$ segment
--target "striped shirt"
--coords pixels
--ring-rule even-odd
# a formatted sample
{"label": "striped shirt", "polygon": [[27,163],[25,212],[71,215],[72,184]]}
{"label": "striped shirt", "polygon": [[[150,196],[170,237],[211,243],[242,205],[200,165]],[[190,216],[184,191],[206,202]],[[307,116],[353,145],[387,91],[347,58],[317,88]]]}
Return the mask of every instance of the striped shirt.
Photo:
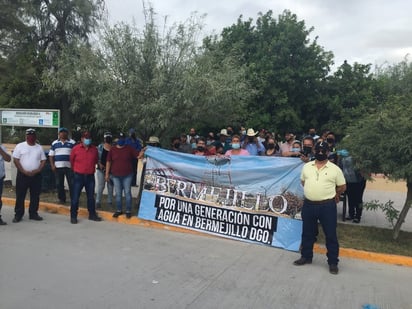
{"label": "striped shirt", "polygon": [[56,168],[65,168],[63,167],[71,168],[70,159],[70,154],[72,150],[75,145],[75,141],[73,139],[67,140],[64,143],[58,139],[51,144],[51,147],[48,155],[54,157],[54,160]]}

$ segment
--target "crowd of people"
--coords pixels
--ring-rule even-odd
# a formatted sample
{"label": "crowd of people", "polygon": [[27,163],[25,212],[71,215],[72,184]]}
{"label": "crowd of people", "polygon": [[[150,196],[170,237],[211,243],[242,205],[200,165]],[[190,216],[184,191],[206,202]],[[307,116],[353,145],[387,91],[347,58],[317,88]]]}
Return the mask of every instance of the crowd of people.
{"label": "crowd of people", "polygon": [[[103,134],[103,142],[97,146],[93,143],[91,133],[87,131],[82,132],[80,140],[76,142],[69,137],[69,130],[62,126],[58,131],[58,138],[52,142],[48,154],[48,158],[51,170],[55,176],[57,196],[57,203],[65,205],[67,201],[67,196],[65,188],[65,182],[68,186],[70,199],[70,221],[73,225],[78,223],[78,212],[80,196],[83,189],[85,190],[87,199],[88,219],[97,222],[102,220],[95,209],[101,208],[104,187],[107,187],[107,203],[111,204],[115,195],[116,211],[112,217],[117,217],[123,214],[122,197],[125,196],[125,217],[131,218],[132,199],[131,186],[136,186],[137,166],[138,159],[143,147],[141,141],[136,136],[135,129],[130,129],[128,137],[123,133],[119,133],[114,139],[110,131]],[[25,131],[25,141],[17,144],[11,156],[4,146],[0,144],[0,211],[2,206],[1,198],[5,176],[5,163],[12,160],[17,169],[16,182],[16,195],[14,223],[22,221],[25,211],[24,202],[28,191],[30,192],[29,215],[30,220],[40,221],[44,220],[38,213],[40,197],[42,186],[42,172],[47,162],[46,152],[37,142],[37,132],[31,128]],[[160,142],[157,137],[152,137],[146,144],[156,145]],[[0,215],[0,225],[7,225]]]}
{"label": "crowd of people", "polygon": [[[339,247],[336,234],[336,205],[342,193],[346,191],[349,207],[349,217],[355,224],[360,222],[362,211],[362,199],[367,179],[355,167],[354,161],[346,150],[338,150],[336,146],[336,137],[333,132],[326,130],[319,136],[314,128],[310,129],[298,139],[292,129],[285,132],[283,141],[279,141],[279,136],[265,129],[256,131],[252,128],[246,129],[242,126],[236,134],[230,125],[217,134],[210,132],[203,137],[198,134],[194,128],[171,140],[170,150],[200,156],[218,155],[235,156],[261,156],[298,158],[306,163],[302,170],[301,179],[304,190],[304,204],[302,210],[303,228],[301,258],[293,263],[298,266],[311,263],[313,254],[313,245],[316,239],[318,220],[326,236],[327,255],[331,273],[337,273]],[[68,129],[63,127],[58,130],[58,138],[52,142],[48,155],[51,169],[55,175],[58,203],[66,204],[67,200],[65,182],[67,182],[70,196],[70,223],[78,224],[78,212],[80,195],[84,187],[87,198],[88,219],[97,222],[102,220],[95,209],[101,208],[104,188],[107,187],[107,204],[112,204],[115,197],[116,209],[112,217],[117,218],[123,214],[130,219],[132,215],[132,198],[131,187],[136,185],[138,159],[142,158],[145,150],[134,129],[130,129],[127,136],[122,132],[114,136],[109,132],[103,133],[103,141],[97,146],[93,143],[91,133],[84,130],[78,143],[70,138]],[[1,197],[5,175],[4,162],[13,161],[17,169],[15,212],[13,223],[22,221],[25,212],[24,203],[28,191],[30,190],[29,219],[39,221],[44,220],[38,213],[41,188],[41,173],[47,161],[45,151],[37,142],[36,130],[30,128],[26,130],[26,141],[17,144],[11,156],[3,145],[0,145],[0,211],[2,206]],[[152,136],[145,144],[157,147],[161,146],[158,136]],[[0,225],[7,225],[2,219],[0,214]],[[126,207],[122,206],[124,195]]]}

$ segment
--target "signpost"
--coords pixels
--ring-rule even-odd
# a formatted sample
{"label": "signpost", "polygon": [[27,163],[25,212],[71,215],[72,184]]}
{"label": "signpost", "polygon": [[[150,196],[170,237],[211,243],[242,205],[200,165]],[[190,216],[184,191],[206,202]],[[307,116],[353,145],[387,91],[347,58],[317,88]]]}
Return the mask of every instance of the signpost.
{"label": "signpost", "polygon": [[55,128],[59,129],[60,124],[60,110],[38,109],[12,109],[0,108],[0,144],[2,137],[1,130],[2,126],[9,126],[32,127]]}

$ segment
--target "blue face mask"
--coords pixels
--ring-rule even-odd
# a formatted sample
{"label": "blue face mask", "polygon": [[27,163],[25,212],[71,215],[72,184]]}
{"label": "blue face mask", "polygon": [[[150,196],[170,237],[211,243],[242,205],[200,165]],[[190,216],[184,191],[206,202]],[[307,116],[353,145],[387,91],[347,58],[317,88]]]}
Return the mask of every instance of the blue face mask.
{"label": "blue face mask", "polygon": [[232,143],[231,147],[232,145],[232,149],[240,149],[240,144],[238,143]]}
{"label": "blue face mask", "polygon": [[292,147],[291,152],[300,152],[301,149],[299,148],[293,148]]}
{"label": "blue face mask", "polygon": [[117,144],[120,146],[124,146],[125,144],[125,139],[118,139]]}
{"label": "blue face mask", "polygon": [[191,145],[192,149],[196,149],[197,148],[197,144],[196,143],[192,143]]}
{"label": "blue face mask", "polygon": [[84,145],[88,146],[91,145],[91,139],[86,139],[86,137],[83,141]]}

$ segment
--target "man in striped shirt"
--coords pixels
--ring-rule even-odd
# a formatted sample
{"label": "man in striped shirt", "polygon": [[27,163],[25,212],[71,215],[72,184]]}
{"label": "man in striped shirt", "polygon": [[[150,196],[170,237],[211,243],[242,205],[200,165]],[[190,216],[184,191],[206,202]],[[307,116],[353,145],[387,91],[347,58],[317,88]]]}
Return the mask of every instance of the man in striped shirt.
{"label": "man in striped shirt", "polygon": [[64,205],[66,201],[66,195],[64,185],[65,176],[69,187],[70,197],[72,192],[72,187],[73,173],[71,169],[70,156],[71,151],[75,144],[74,140],[68,138],[68,129],[63,127],[59,129],[59,138],[51,143],[51,148],[49,152],[49,159],[51,166],[52,171],[55,173],[56,184],[59,203]]}

